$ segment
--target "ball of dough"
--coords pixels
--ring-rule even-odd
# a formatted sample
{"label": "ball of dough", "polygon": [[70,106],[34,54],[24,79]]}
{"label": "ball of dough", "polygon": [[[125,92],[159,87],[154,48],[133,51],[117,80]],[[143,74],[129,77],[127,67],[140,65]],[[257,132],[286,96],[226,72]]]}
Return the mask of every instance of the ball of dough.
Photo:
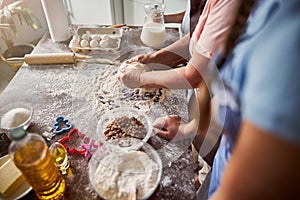
{"label": "ball of dough", "polygon": [[94,48],[99,47],[99,44],[97,40],[93,39],[92,39],[89,44],[91,48]]}
{"label": "ball of dough", "polygon": [[120,65],[120,69],[136,69],[145,70],[145,67],[146,65],[142,63],[137,62],[127,63],[127,61],[125,61]]}
{"label": "ball of dough", "polygon": [[84,39],[80,41],[80,46],[84,48],[85,47],[89,47],[89,43],[88,40]]}

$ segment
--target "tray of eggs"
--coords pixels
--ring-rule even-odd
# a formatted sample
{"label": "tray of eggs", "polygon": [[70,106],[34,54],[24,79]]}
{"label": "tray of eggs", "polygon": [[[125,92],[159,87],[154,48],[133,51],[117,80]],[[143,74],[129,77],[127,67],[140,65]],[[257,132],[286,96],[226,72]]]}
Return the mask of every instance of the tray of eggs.
{"label": "tray of eggs", "polygon": [[69,44],[69,48],[74,52],[86,51],[93,50],[104,50],[108,51],[113,50],[118,50],[120,47],[121,40],[122,34],[122,29],[118,28],[114,28],[94,27],[82,27],[78,28],[76,33],[72,38]]}

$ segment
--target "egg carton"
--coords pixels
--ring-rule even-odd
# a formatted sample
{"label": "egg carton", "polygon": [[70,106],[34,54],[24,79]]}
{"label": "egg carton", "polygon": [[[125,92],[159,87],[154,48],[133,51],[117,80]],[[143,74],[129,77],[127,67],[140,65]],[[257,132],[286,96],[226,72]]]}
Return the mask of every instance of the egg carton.
{"label": "egg carton", "polygon": [[86,51],[95,50],[102,50],[109,51],[113,50],[114,51],[119,49],[120,47],[121,40],[122,34],[122,29],[118,28],[114,28],[94,27],[81,27],[77,29],[77,33],[72,37],[72,39],[69,44],[69,48],[74,52]]}

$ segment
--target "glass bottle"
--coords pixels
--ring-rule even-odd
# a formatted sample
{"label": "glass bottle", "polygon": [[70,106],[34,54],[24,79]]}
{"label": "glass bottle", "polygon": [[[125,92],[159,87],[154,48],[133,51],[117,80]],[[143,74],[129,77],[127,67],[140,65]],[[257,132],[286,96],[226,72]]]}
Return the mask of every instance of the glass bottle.
{"label": "glass bottle", "polygon": [[149,2],[151,3],[146,3],[144,7],[146,15],[145,18],[145,23],[144,23],[141,35],[141,39],[144,44],[150,47],[156,48],[160,48],[164,43],[166,38],[166,34],[164,20],[164,11],[165,5],[160,3],[161,2]]}
{"label": "glass bottle", "polygon": [[49,147],[50,153],[51,156],[55,164],[61,173],[62,174],[64,175],[67,174],[67,169],[68,169],[70,165],[67,154],[67,151],[63,144],[59,143],[60,142],[55,142]]}
{"label": "glass bottle", "polygon": [[58,170],[53,161],[48,148],[44,140],[40,135],[28,133],[21,127],[18,127],[11,130],[10,135],[12,142],[9,148],[9,152],[14,161],[15,165],[18,167],[25,177],[28,182],[32,187],[36,194],[39,199],[52,199],[50,200],[62,199],[66,188],[65,181],[60,174]]}

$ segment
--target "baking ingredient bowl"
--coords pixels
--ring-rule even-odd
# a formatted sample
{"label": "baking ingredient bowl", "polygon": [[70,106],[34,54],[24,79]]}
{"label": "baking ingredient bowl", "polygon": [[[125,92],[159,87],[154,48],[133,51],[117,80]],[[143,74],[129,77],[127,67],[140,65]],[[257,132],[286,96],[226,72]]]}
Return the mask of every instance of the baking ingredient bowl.
{"label": "baking ingredient bowl", "polygon": [[[128,199],[134,195],[137,199],[148,199],[156,189],[160,182],[162,174],[162,162],[160,156],[147,142],[138,149],[125,149],[110,142],[107,142],[100,146],[90,159],[88,167],[89,180],[97,194],[104,199],[117,200]],[[138,139],[132,138],[131,140],[140,140]],[[116,139],[120,141],[124,139]]]}
{"label": "baking ingredient bowl", "polygon": [[23,102],[16,102],[14,103],[8,104],[1,108],[0,111],[0,125],[1,129],[3,129],[9,132],[15,129],[20,128],[26,130],[29,126],[31,122],[33,111],[33,109],[30,104]]}
{"label": "baking ingredient bowl", "polygon": [[131,138],[135,138],[140,139],[142,143],[146,143],[152,135],[152,124],[150,120],[146,114],[141,110],[129,107],[121,107],[115,108],[104,113],[101,117],[98,123],[97,130],[97,134],[100,140],[104,142],[122,138],[127,138],[128,141]]}

